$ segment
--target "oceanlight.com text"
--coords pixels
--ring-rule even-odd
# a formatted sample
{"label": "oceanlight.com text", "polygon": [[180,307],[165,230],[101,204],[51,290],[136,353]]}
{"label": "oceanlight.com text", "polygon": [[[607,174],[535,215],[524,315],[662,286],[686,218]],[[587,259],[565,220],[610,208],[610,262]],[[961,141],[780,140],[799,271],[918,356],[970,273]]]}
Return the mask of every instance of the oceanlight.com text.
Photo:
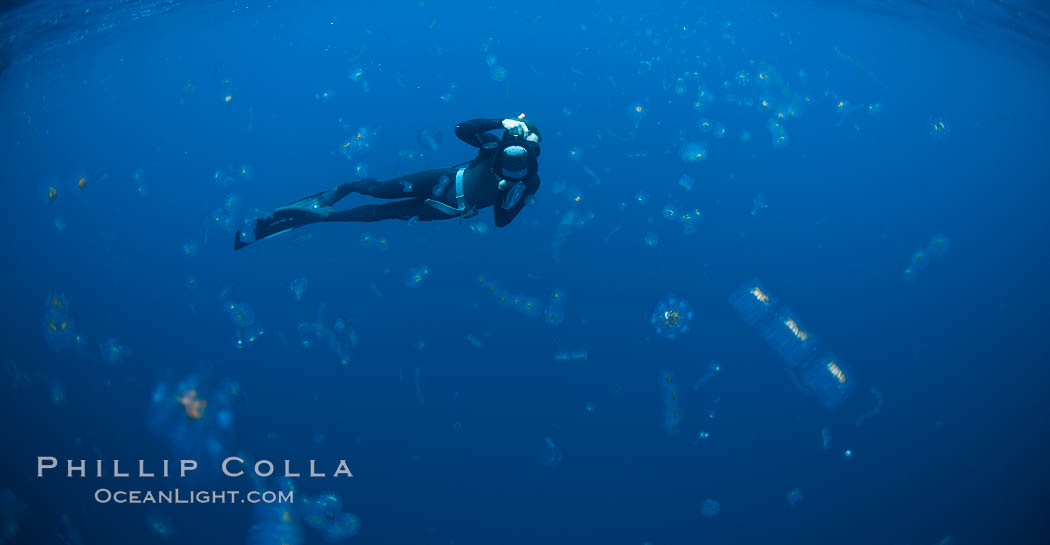
{"label": "oceanlight.com text", "polygon": [[238,490],[190,490],[177,488],[164,490],[134,490],[99,488],[94,492],[94,500],[101,504],[252,504],[263,503],[268,504],[283,503],[294,504],[294,491],[281,490],[277,491],[251,491],[244,493]]}

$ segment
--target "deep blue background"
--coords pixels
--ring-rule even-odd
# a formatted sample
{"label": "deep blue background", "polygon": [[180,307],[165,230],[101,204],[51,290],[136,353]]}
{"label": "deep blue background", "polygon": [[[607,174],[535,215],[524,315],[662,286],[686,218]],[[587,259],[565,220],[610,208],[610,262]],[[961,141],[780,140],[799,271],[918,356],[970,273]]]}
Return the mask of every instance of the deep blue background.
{"label": "deep blue background", "polygon": [[[1046,536],[1047,303],[1048,58],[997,33],[957,33],[927,22],[818,5],[718,7],[613,3],[509,3],[496,7],[404,1],[378,7],[328,3],[190,5],[102,32],[9,67],[0,77],[0,164],[4,164],[2,357],[32,380],[21,385],[6,374],[0,404],[6,428],[0,481],[27,504],[20,543],[58,542],[63,512],[86,543],[163,542],[145,528],[147,512],[166,512],[180,542],[244,543],[252,520],[248,506],[166,507],[95,505],[96,480],[33,479],[34,457],[154,459],[176,456],[145,424],[155,382],[198,372],[240,383],[234,451],[271,459],[350,460],[353,481],[298,482],[303,494],[334,490],[362,520],[359,543],[940,543],[1042,543]],[[451,134],[456,122],[475,117],[508,117],[524,112],[543,129],[542,189],[512,225],[475,234],[463,222],[320,225],[233,253],[231,237],[207,221],[229,192],[265,211],[349,179],[359,161],[377,178],[468,160],[472,151]],[[794,388],[776,357],[727,305],[729,291],[757,275],[849,364],[859,385],[848,405],[829,413]],[[784,81],[777,92],[811,99],[786,126],[791,143],[775,150],[765,126],[771,112],[728,103],[721,83],[743,69],[754,79],[761,66],[772,66]],[[555,287],[566,293],[566,321],[556,328],[501,308],[476,285],[481,273],[514,291],[545,299]],[[343,317],[360,339],[346,368],[323,343],[302,349],[295,324],[315,319],[322,303],[328,320]],[[53,353],[43,335],[44,299],[64,292],[88,349]],[[697,311],[691,334],[671,342],[655,335],[647,316],[669,292],[686,298]],[[233,348],[234,328],[215,297],[226,285],[231,299],[250,304],[266,334],[244,352]],[[674,371],[682,384],[682,434],[664,434],[658,371]],[[952,237],[952,249],[909,285],[901,277],[913,251],[938,232]],[[348,161],[337,149],[352,133],[340,121],[379,130],[371,149]],[[659,216],[667,202],[704,211],[693,235]],[[572,209],[595,217],[570,233],[557,263],[551,249],[562,216]],[[442,146],[410,162],[399,151],[421,152],[416,133],[427,125],[441,129]],[[96,346],[112,336],[133,351],[119,366],[102,362]],[[710,159],[689,165],[678,158],[683,141],[707,141]],[[253,175],[228,187],[216,185],[212,174],[246,165]],[[565,455],[560,468],[539,464],[545,436]],[[698,130],[700,117],[724,123],[730,133],[721,141]],[[714,359],[723,363],[721,374],[695,392],[690,387]],[[872,385],[884,394],[885,408],[858,428],[855,418],[875,405]],[[408,270],[422,264],[432,271],[421,288],[405,287]],[[363,232],[390,239],[387,252],[358,246]],[[505,83],[490,80],[486,52],[509,71]],[[716,96],[701,114],[692,108],[700,83]],[[300,276],[310,281],[302,302],[294,302],[287,285]],[[587,361],[553,361],[556,350],[588,350]],[[927,126],[939,117],[951,124],[947,138],[931,138]],[[699,513],[705,497],[722,503],[715,519]],[[627,113],[636,101],[647,111],[637,130]],[[369,91],[347,77],[355,66],[363,68]],[[841,98],[858,109],[843,120],[834,107]],[[762,193],[770,207],[750,216],[753,198]],[[64,384],[67,400],[51,402],[53,382]],[[132,174],[140,169],[149,193],[137,194]],[[830,426],[833,448],[821,449],[820,430]],[[789,507],[785,494],[800,488],[805,500]],[[698,181],[689,193],[677,184],[682,173]],[[421,368],[423,406],[410,378]],[[580,190],[582,202],[573,204],[561,185]],[[202,245],[197,256],[183,255],[186,241]],[[651,195],[644,207],[632,202],[639,189]],[[660,237],[655,249],[642,243],[647,232]],[[757,98],[754,84],[733,94]]]}

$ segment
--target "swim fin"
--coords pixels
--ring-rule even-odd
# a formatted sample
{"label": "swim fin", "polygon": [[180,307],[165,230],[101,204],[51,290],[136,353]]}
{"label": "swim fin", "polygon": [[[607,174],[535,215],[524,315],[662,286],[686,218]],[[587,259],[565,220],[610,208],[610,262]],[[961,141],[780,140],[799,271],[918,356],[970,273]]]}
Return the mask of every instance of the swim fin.
{"label": "swim fin", "polygon": [[327,190],[293,202],[276,209],[274,213],[287,210],[303,210],[312,212],[323,213],[331,205],[328,201],[330,190]]}
{"label": "swim fin", "polygon": [[253,236],[246,238],[240,230],[235,234],[234,249],[238,250],[256,241],[273,237],[299,227],[323,220],[331,210],[327,207],[308,210],[296,207],[287,206],[277,209],[271,217],[257,219],[253,231]]}

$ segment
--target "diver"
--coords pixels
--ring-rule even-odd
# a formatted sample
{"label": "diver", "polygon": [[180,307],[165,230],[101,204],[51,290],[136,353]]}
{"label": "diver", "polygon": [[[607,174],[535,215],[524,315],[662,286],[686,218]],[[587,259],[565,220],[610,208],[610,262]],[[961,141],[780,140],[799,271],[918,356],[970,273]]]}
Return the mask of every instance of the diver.
{"label": "diver", "polygon": [[[525,120],[523,114],[516,119],[475,119],[458,124],[454,130],[458,138],[480,150],[472,161],[447,168],[426,170],[386,181],[379,181],[370,178],[349,182],[294,202],[275,210],[272,216],[256,220],[252,235],[239,232],[235,235],[234,250],[239,249],[253,242],[274,236],[305,225],[322,222],[373,222],[391,219],[429,221],[473,217],[480,209],[493,206],[496,227],[504,227],[512,221],[539,187],[538,167],[541,133],[531,122]],[[399,199],[392,202],[380,204],[367,204],[344,210],[334,211],[331,206],[351,193],[357,193],[381,199]],[[501,130],[503,135],[499,137],[489,131]]]}

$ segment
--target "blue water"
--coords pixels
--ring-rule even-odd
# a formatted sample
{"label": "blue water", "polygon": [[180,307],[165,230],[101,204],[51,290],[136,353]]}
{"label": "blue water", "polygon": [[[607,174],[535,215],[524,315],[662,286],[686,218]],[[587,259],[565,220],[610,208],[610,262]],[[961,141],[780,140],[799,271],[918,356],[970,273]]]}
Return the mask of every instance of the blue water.
{"label": "blue water", "polygon": [[[6,38],[0,57],[0,164],[4,165],[3,383],[4,455],[0,457],[0,543],[324,543],[324,535],[305,524],[302,499],[331,491],[361,522],[357,543],[796,543],[919,544],[1044,543],[1047,535],[1048,293],[1049,47],[1046,12],[1027,4],[867,2],[721,5],[533,2],[486,5],[417,1],[371,6],[342,2],[99,2],[16,5],[0,14]],[[473,149],[454,138],[454,124],[472,118],[513,117],[523,112],[543,130],[540,191],[509,227],[495,229],[489,209],[465,221],[315,225],[233,252],[232,238],[244,219],[365,174],[382,179],[469,160]],[[828,411],[728,302],[729,293],[756,277],[841,361],[853,389],[844,405]],[[215,461],[229,455],[322,466],[329,474],[346,458],[354,478],[293,479],[297,506],[99,504],[96,488],[280,490],[284,482],[215,476]],[[111,461],[198,459],[203,467],[190,479],[36,477],[37,456]],[[546,305],[552,291],[562,293],[565,320],[556,326],[504,307],[479,284],[480,277]],[[688,332],[666,339],[650,316],[672,294],[694,311]],[[951,239],[949,251],[906,279],[912,255],[937,234]],[[189,386],[210,403],[199,420],[179,398]],[[229,304],[250,306],[254,319],[231,320]],[[683,161],[689,143],[704,144],[704,161]],[[49,318],[66,318],[69,334],[47,333]],[[439,129],[437,150],[418,137],[425,126]],[[727,128],[724,138],[699,127],[702,118]],[[429,270],[419,287],[406,285],[421,265]],[[299,301],[288,287],[300,277],[308,281]],[[369,147],[344,146],[361,132]],[[488,61],[507,70],[497,82]],[[163,520],[166,537],[146,522]],[[680,411],[670,430],[667,407]]]}

